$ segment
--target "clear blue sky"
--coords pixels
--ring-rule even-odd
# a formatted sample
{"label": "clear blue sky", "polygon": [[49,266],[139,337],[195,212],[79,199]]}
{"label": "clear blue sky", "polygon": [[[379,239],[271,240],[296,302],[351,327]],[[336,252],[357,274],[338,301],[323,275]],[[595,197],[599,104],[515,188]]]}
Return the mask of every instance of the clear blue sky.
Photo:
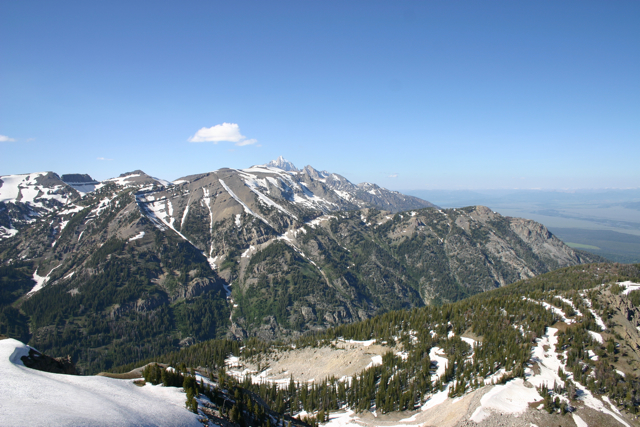
{"label": "clear blue sky", "polygon": [[[166,179],[228,167],[239,168],[266,162],[281,155],[295,163],[340,173],[355,182],[370,181],[394,189],[572,188],[640,187],[640,2],[636,1],[385,1],[264,1],[111,2],[81,1],[1,1],[0,6],[0,175],[47,170],[63,173],[84,172],[102,180],[136,168]],[[228,141],[219,141],[221,127],[199,133],[199,129],[230,123]]]}

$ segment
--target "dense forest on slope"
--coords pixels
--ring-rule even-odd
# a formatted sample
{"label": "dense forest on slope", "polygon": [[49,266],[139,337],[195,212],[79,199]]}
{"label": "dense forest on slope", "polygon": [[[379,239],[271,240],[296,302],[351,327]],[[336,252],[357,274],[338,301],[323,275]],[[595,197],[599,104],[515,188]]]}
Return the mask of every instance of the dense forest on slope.
{"label": "dense forest on slope", "polygon": [[[623,412],[635,414],[640,403],[640,355],[638,351],[640,316],[640,290],[624,294],[624,287],[615,282],[633,281],[640,284],[640,265],[592,264],[562,269],[449,304],[389,312],[364,321],[340,326],[285,342],[268,342],[253,338],[242,343],[224,340],[204,342],[153,360],[173,365],[199,367],[226,387],[237,387],[260,396],[275,412],[294,416],[302,411],[324,417],[327,412],[347,408],[359,411],[389,412],[416,409],[433,395],[446,391],[449,397],[461,396],[487,384],[504,383],[512,379],[530,375],[532,351],[551,325],[558,331],[557,356],[565,366],[557,372],[559,383],[539,387],[541,402],[549,413],[562,413],[575,409],[578,396],[586,392],[608,396]],[[389,347],[381,363],[361,371],[347,381],[331,377],[317,383],[296,382],[293,377],[287,388],[268,382],[253,383],[249,377],[232,377],[225,372],[224,359],[232,354],[246,361],[265,360],[269,354],[294,351],[307,347],[335,347],[336,342],[374,340]],[[448,362],[442,375],[434,377],[433,350],[445,355]],[[123,372],[131,368],[134,364],[117,369]],[[470,337],[474,337],[472,347],[468,342]]]}

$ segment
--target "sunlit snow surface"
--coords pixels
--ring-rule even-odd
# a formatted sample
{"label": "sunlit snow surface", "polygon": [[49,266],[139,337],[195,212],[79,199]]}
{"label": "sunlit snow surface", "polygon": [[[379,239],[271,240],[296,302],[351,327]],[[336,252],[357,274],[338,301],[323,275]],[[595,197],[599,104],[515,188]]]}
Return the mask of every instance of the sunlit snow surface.
{"label": "sunlit snow surface", "polygon": [[524,413],[528,407],[528,403],[540,400],[540,396],[535,388],[528,388],[524,386],[524,381],[520,377],[503,385],[498,385],[493,388],[481,398],[481,406],[476,409],[471,418],[471,421],[480,422],[490,415],[490,410],[494,410],[500,413],[517,414]]}
{"label": "sunlit snow surface", "polygon": [[621,286],[625,287],[625,289],[622,293],[625,295],[627,295],[631,292],[635,290],[640,290],[640,284],[629,281],[626,281],[622,282],[618,282],[617,284]]}
{"label": "sunlit snow surface", "polygon": [[1,176],[3,183],[0,189],[0,202],[12,202],[19,201],[37,206],[42,206],[36,199],[54,199],[62,203],[67,203],[69,196],[62,191],[64,187],[60,185],[48,187],[38,183],[38,178],[45,176],[48,172],[39,172],[37,173]]}
{"label": "sunlit snow surface", "polygon": [[14,339],[0,340],[0,425],[5,426],[196,426],[203,426],[197,420],[196,415],[185,409],[185,395],[178,388],[147,385],[140,387],[133,384],[132,380],[120,380],[95,376],[80,376],[57,374],[38,371],[23,366],[20,358],[28,353],[29,347]]}

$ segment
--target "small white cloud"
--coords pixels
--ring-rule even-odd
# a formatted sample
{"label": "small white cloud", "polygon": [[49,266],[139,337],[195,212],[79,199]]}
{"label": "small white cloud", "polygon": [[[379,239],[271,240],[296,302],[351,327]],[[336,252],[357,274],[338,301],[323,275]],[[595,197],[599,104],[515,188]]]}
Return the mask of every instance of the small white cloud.
{"label": "small white cloud", "polygon": [[204,127],[197,131],[193,136],[188,139],[189,142],[212,142],[216,144],[223,141],[236,143],[237,146],[241,146],[252,145],[258,142],[256,139],[247,139],[247,137],[241,134],[238,124],[225,122],[208,128]]}
{"label": "small white cloud", "polygon": [[106,161],[112,161],[113,159],[102,157],[97,157],[97,160]]}
{"label": "small white cloud", "polygon": [[15,139],[4,135],[0,135],[0,142],[15,142]]}
{"label": "small white cloud", "polygon": [[27,141],[25,142],[29,142],[34,141],[37,139],[35,138],[29,138],[25,140]]}
{"label": "small white cloud", "polygon": [[237,141],[235,145],[240,146],[252,145],[257,143],[257,140],[255,139],[247,139],[243,140],[238,142]]}
{"label": "small white cloud", "polygon": [[389,178],[397,178],[398,176],[398,174],[396,173],[389,175]]}

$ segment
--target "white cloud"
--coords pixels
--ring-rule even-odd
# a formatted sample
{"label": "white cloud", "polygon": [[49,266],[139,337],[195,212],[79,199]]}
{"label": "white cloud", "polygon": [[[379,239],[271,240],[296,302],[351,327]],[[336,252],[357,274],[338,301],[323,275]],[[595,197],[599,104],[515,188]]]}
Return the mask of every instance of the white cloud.
{"label": "white cloud", "polygon": [[0,135],[0,142],[15,142],[15,139],[9,137],[4,135]]}
{"label": "white cloud", "polygon": [[113,159],[102,157],[97,157],[97,160],[105,161],[109,161],[113,160]]}
{"label": "white cloud", "polygon": [[391,175],[389,175],[389,178],[396,178],[399,176],[397,175],[399,174],[395,173]]}
{"label": "white cloud", "polygon": [[241,146],[252,145],[257,143],[257,140],[255,139],[247,139],[240,141],[236,142],[236,144],[234,145]]}
{"label": "white cloud", "polygon": [[216,144],[223,141],[236,143],[237,146],[241,146],[252,145],[258,142],[256,139],[247,139],[247,137],[241,134],[238,124],[225,122],[208,128],[204,127],[197,131],[193,136],[188,139],[189,142],[212,142]]}

